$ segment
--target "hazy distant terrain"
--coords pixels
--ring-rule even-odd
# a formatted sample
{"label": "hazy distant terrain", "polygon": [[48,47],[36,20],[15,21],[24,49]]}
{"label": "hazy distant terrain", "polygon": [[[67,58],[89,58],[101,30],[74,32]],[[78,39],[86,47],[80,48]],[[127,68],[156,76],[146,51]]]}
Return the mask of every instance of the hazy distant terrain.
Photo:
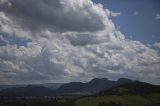
{"label": "hazy distant terrain", "polygon": [[[36,85],[41,86],[52,89],[53,90],[61,86],[62,85],[64,84],[62,83],[45,83],[43,84],[33,84],[31,85]],[[24,87],[28,85],[26,84],[21,84],[15,85],[17,84],[13,85],[0,85],[0,90],[8,88],[13,88],[20,87]]]}

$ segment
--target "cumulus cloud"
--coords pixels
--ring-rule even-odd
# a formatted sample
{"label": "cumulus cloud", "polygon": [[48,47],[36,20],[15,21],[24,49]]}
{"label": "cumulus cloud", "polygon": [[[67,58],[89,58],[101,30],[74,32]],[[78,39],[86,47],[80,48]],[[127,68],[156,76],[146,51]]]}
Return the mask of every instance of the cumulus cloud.
{"label": "cumulus cloud", "polygon": [[160,42],[156,42],[154,45],[154,47],[156,47],[160,49]]}
{"label": "cumulus cloud", "polygon": [[[24,1],[20,0],[0,0],[0,31],[4,33],[8,33],[12,36],[16,36],[18,42],[10,43],[12,40],[5,39],[4,36],[0,36],[0,83],[31,83],[56,82],[75,81],[80,80],[85,81],[94,77],[107,77],[112,79],[116,79],[122,77],[135,78],[139,77],[140,80],[156,83],[160,83],[159,77],[160,73],[159,71],[160,67],[160,56],[158,50],[146,45],[145,45],[138,41],[127,40],[124,35],[116,28],[110,17],[119,15],[119,13],[114,13],[108,9],[104,9],[102,5],[94,3],[90,0],[28,0]],[[26,45],[18,45],[19,39],[31,39],[29,43],[25,41]],[[152,81],[147,80],[152,78]]]}
{"label": "cumulus cloud", "polygon": [[[7,2],[11,4],[10,6],[6,5],[6,3],[1,3],[1,7],[0,10],[2,10],[6,12],[7,13],[12,15],[12,18],[16,18],[15,20],[19,21],[23,25],[29,27],[27,28],[33,29],[49,27],[52,29],[63,31],[93,31],[102,30],[105,28],[106,24],[105,20],[109,20],[108,19],[106,15],[110,15],[110,11],[103,11],[103,9],[102,5],[98,5],[89,0],[82,0],[78,1],[68,0],[29,0],[25,1],[19,0],[7,0],[9,1]],[[23,18],[22,20],[18,18]]]}

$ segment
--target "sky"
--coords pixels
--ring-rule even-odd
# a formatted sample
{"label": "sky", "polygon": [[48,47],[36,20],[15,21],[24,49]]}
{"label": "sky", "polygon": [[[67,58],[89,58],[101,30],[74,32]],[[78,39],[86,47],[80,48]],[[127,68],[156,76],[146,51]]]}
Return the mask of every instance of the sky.
{"label": "sky", "polygon": [[117,17],[113,17],[112,19],[115,24],[117,27],[119,26],[122,33],[125,34],[126,38],[134,40],[138,40],[145,44],[153,44],[160,41],[160,1],[158,0],[94,0],[94,2],[103,4],[104,8],[107,8],[113,11],[115,11],[120,13],[122,14]]}
{"label": "sky", "polygon": [[85,82],[94,78],[106,78],[114,80],[124,77],[124,78],[137,79],[154,84],[160,84],[160,29],[160,9],[158,0],[131,0],[92,0],[94,1],[88,0],[0,0],[0,84],[29,84],[46,83],[82,81]]}

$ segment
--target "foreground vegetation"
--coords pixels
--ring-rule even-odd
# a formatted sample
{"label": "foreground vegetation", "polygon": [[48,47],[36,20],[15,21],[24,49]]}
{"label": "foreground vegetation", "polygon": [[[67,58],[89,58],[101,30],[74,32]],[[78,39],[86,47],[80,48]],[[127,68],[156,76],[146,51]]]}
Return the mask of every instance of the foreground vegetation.
{"label": "foreground vegetation", "polygon": [[136,95],[113,95],[97,96],[85,97],[74,101],[58,100],[41,100],[27,101],[23,100],[19,101],[14,101],[0,102],[0,106],[160,106],[160,93],[155,93],[157,94],[152,94],[140,96]]}
{"label": "foreground vegetation", "polygon": [[160,93],[158,94],[152,94],[143,96],[125,95],[111,95],[105,96],[89,97],[83,98],[76,101],[77,106],[160,106]]}
{"label": "foreground vegetation", "polygon": [[0,103],[0,106],[75,106],[77,105],[73,102],[68,102],[70,101],[65,102],[67,101],[63,101],[51,100],[53,101],[47,100],[43,100],[39,101],[41,100],[30,101],[26,101],[20,100],[22,101],[16,101],[8,102],[4,103],[6,102]]}

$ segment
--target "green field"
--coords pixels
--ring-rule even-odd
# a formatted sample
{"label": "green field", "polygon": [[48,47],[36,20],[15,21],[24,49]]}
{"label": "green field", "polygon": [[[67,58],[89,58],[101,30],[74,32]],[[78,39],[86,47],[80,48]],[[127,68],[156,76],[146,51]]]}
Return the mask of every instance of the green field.
{"label": "green field", "polygon": [[119,96],[113,95],[104,96],[90,97],[83,98],[76,101],[77,106],[160,106],[160,93],[158,94],[153,94],[142,96],[126,95]]}

